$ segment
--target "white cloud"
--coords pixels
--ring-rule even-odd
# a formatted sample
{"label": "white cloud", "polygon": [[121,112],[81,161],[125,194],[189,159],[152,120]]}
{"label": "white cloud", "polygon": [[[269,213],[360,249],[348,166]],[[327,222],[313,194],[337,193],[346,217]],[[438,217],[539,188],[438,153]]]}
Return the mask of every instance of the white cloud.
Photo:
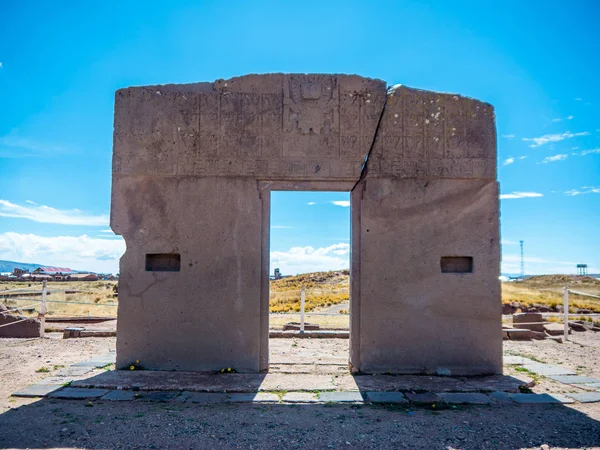
{"label": "white cloud", "polygon": [[591,154],[600,154],[600,148],[597,149],[585,150],[581,152],[580,153],[581,156],[585,156]]}
{"label": "white cloud", "polygon": [[543,195],[544,194],[533,192],[513,192],[509,194],[502,194],[498,197],[501,199],[510,199],[529,198],[542,197]]}
{"label": "white cloud", "polygon": [[291,226],[275,225],[271,226],[272,229],[292,229],[295,227]]}
{"label": "white cloud", "polygon": [[528,156],[521,156],[517,159],[522,160],[528,158]]}
{"label": "white cloud", "polygon": [[571,115],[566,117],[567,120],[571,120],[574,119],[574,116]]}
{"label": "white cloud", "polygon": [[67,225],[98,226],[106,226],[109,222],[109,215],[87,215],[78,209],[66,210],[60,210],[45,205],[23,206],[12,203],[9,201],[0,199],[0,217],[5,217],[25,219],[41,223],[49,223]]}
{"label": "white cloud", "polygon": [[576,101],[582,101],[582,98],[578,98],[580,97],[573,99]]}
{"label": "white cloud", "polygon": [[544,158],[542,161],[542,163],[544,163],[555,162],[564,160],[568,158],[568,155],[566,154],[558,154],[556,155]]}
{"label": "white cloud", "polygon": [[13,131],[9,134],[0,138],[0,145],[17,149],[23,149],[35,152],[43,152],[53,154],[67,151],[66,147],[41,142],[38,140],[27,137],[20,136]]}
{"label": "white cloud", "polygon": [[102,233],[111,233],[111,234],[113,233],[112,229],[104,229],[99,231]]}
{"label": "white cloud", "polygon": [[503,134],[502,137],[507,139],[511,139],[515,138],[515,135],[513,134]]}
{"label": "white cloud", "polygon": [[560,122],[563,120],[560,118],[556,118],[552,119],[552,122]]}
{"label": "white cloud", "polygon": [[572,133],[568,130],[567,132],[558,134],[550,134],[544,135],[540,137],[528,138],[522,138],[523,141],[529,142],[533,142],[535,143],[529,146],[533,148],[541,146],[551,142],[559,142],[563,140],[575,137],[581,136],[585,136],[589,135],[589,132],[584,132]]}
{"label": "white cloud", "polygon": [[316,249],[311,246],[301,247],[293,247],[288,252],[278,251],[272,251],[270,255],[271,263],[272,268],[279,267],[282,273],[288,275],[292,275],[300,273],[345,269],[349,267],[350,244],[346,243],[339,243],[329,246]]}
{"label": "white cloud", "polygon": [[75,270],[89,270],[97,272],[106,272],[117,273],[119,269],[118,262],[126,247],[123,239],[107,239],[93,238],[86,235],[76,236],[58,236],[50,237],[10,232],[0,233],[0,259],[29,263],[36,263],[71,268]]}
{"label": "white cloud", "polygon": [[4,63],[0,62],[0,68],[3,68],[3,64]]}
{"label": "white cloud", "polygon": [[515,162],[515,158],[513,157],[509,157],[511,158],[507,158],[502,164],[502,167],[504,167],[514,163]]}
{"label": "white cloud", "polygon": [[350,205],[350,201],[345,201],[345,200],[343,201],[332,201],[331,203],[337,206],[345,207],[349,207]]}
{"label": "white cloud", "polygon": [[[564,120],[561,118],[556,118],[551,120],[553,121],[551,122],[560,122]],[[571,120],[575,117],[572,115],[570,115],[566,117],[565,120]]]}
{"label": "white cloud", "polygon": [[580,188],[580,190],[576,189],[569,190],[564,192],[565,195],[569,196],[573,196],[585,194],[596,193],[600,193],[600,185],[599,187],[589,186],[585,186]]}
{"label": "white cloud", "polygon": [[308,202],[308,205],[314,205],[317,203],[315,202]]}

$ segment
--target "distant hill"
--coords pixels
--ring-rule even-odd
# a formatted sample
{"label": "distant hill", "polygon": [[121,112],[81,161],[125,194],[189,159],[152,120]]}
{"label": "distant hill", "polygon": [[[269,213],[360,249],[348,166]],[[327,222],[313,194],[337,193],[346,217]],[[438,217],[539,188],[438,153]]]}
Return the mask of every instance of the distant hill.
{"label": "distant hill", "polygon": [[12,261],[0,260],[0,272],[13,272],[15,268],[27,269],[31,272],[39,267],[44,265],[40,264],[24,263],[16,262]]}

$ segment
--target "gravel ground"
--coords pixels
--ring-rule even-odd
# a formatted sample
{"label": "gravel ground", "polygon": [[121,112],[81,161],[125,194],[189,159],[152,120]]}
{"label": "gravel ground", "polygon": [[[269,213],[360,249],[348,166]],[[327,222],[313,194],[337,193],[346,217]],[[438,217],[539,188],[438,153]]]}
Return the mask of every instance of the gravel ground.
{"label": "gravel ground", "polygon": [[[428,408],[361,405],[271,405],[231,404],[208,405],[142,402],[72,401],[44,399],[11,399],[10,393],[53,374],[35,372],[42,366],[52,368],[84,360],[114,348],[115,338],[61,339],[59,334],[47,339],[27,340],[1,339],[0,347],[0,448],[325,448],[490,449],[540,449],[545,443],[551,448],[600,448],[600,404],[548,405],[504,405],[457,407],[448,409]],[[558,344],[549,341],[505,342],[505,351],[572,368],[582,374],[600,376],[600,335],[589,332],[574,334],[572,343]],[[337,359],[346,357],[349,341],[293,340],[271,341],[272,358],[282,365],[304,363],[320,357],[323,364],[339,364]],[[535,390],[547,388],[542,382]]]}

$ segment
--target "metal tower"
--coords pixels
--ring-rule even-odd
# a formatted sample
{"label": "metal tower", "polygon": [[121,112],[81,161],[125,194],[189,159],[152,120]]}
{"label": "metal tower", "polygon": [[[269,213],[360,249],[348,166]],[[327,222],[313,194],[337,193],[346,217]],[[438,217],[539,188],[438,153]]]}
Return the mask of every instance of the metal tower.
{"label": "metal tower", "polygon": [[520,273],[520,277],[523,278],[525,274],[524,254],[524,241],[522,240],[520,240],[520,250],[521,254],[520,267],[521,271]]}

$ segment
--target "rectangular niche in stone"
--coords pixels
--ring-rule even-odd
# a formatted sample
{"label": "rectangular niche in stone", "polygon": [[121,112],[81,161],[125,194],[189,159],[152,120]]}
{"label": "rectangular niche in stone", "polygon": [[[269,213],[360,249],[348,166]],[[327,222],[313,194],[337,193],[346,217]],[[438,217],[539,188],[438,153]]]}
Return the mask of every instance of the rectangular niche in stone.
{"label": "rectangular niche in stone", "polygon": [[441,269],[442,273],[473,273],[473,257],[454,257],[441,257]]}
{"label": "rectangular niche in stone", "polygon": [[163,253],[159,254],[146,254],[146,271],[173,272],[179,272],[181,264],[180,254],[172,253]]}

